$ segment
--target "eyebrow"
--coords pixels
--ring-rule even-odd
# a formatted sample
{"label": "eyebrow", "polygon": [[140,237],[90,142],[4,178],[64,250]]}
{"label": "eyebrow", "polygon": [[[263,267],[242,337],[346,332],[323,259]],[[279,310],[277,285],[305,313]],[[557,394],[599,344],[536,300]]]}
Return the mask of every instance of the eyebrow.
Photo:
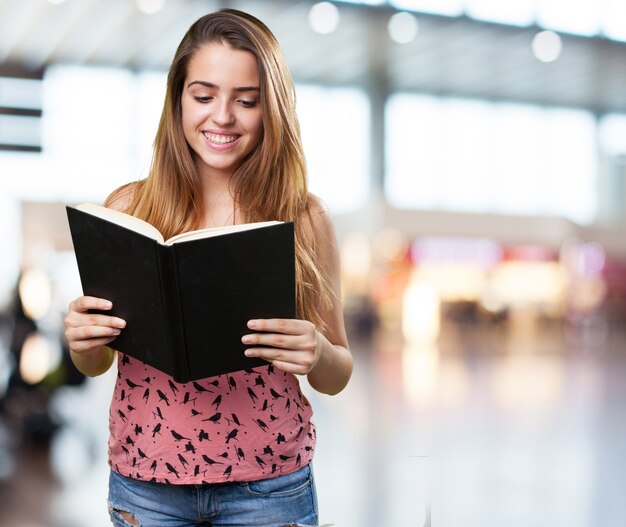
{"label": "eyebrow", "polygon": [[[189,88],[193,85],[198,84],[208,88],[212,88],[219,89],[219,86],[207,81],[196,80],[190,82],[187,87]],[[257,86],[243,86],[241,87],[236,87],[234,90],[238,92],[260,91],[260,88]]]}

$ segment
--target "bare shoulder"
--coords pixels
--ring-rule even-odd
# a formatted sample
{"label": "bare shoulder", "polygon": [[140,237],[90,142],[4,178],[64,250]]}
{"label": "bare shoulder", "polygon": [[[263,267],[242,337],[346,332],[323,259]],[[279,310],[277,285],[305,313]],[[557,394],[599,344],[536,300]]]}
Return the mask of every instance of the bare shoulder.
{"label": "bare shoulder", "polygon": [[131,182],[120,187],[113,191],[106,199],[104,205],[107,207],[123,212],[127,211],[137,191],[139,184],[138,182]]}
{"label": "bare shoulder", "polygon": [[316,235],[317,234],[322,234],[327,236],[333,233],[334,231],[331,213],[326,203],[319,197],[313,194],[309,194],[308,209],[311,220],[312,227]]}

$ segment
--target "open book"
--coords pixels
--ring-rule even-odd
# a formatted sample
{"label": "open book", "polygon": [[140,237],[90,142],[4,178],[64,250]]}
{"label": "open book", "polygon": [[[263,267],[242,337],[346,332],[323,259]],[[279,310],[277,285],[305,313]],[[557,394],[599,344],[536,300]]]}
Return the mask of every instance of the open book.
{"label": "open book", "polygon": [[149,223],[124,213],[93,204],[84,204],[66,208],[84,294],[111,300],[113,309],[104,313],[124,318],[128,324],[110,346],[165,372],[181,383],[266,364],[262,359],[245,357],[241,337],[248,332],[247,321],[254,318],[295,318],[295,268],[293,224],[289,222],[262,222],[192,231],[166,239]]}

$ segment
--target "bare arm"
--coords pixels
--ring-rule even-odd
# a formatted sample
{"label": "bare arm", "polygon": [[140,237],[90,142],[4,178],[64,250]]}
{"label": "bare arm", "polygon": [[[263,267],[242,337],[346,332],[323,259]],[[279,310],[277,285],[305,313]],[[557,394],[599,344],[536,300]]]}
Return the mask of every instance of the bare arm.
{"label": "bare arm", "polygon": [[245,355],[265,358],[279,368],[292,373],[306,375],[312,387],[322,393],[334,395],[343,390],[350,379],[353,367],[353,359],[348,347],[341,302],[339,253],[333,225],[327,210],[316,200],[312,209],[313,225],[321,268],[328,280],[332,290],[332,303],[328,308],[324,308],[322,315],[327,327],[322,333],[312,323],[303,320],[273,319],[254,320],[249,322],[250,329],[264,333],[252,333],[243,337],[243,342],[250,345],[257,344],[274,347],[266,348],[249,348]]}
{"label": "bare arm", "polygon": [[[93,314],[91,310],[105,311],[112,308],[111,302],[105,299],[85,296],[81,296],[70,303],[67,314],[64,319],[65,329],[65,336],[69,344],[71,360],[79,371],[88,376],[96,376],[105,373],[111,366],[115,357],[115,351],[107,346],[121,331],[125,326],[125,321],[119,318],[101,314]],[[126,186],[114,192],[106,201],[106,205],[117,210],[124,210],[130,201],[131,187]]]}
{"label": "bare arm", "polygon": [[71,303],[64,321],[66,329],[65,334],[70,346],[70,353],[72,361],[79,371],[88,376],[96,376],[106,372],[111,366],[116,353],[106,345],[118,335],[125,324],[122,319],[105,315],[88,313],[90,309],[106,310],[111,309],[112,305],[108,300],[93,297],[81,296]]}

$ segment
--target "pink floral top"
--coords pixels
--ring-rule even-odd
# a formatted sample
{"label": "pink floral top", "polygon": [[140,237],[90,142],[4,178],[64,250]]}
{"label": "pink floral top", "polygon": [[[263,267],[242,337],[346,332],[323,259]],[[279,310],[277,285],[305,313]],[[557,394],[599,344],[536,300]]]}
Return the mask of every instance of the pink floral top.
{"label": "pink floral top", "polygon": [[252,481],[292,472],[307,464],[312,459],[315,443],[315,427],[311,421],[312,409],[301,391],[297,378],[270,365],[182,384],[177,383],[169,376],[135,359],[118,352],[118,375],[110,409],[109,463],[113,470],[127,477],[171,484],[197,484],[230,481]]}

